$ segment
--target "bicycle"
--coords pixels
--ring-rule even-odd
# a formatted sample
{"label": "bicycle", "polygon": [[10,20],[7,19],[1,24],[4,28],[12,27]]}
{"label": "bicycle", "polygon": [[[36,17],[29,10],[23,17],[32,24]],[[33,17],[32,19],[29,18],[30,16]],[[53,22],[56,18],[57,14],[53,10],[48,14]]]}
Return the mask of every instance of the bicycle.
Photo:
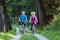
{"label": "bicycle", "polygon": [[34,24],[33,23],[32,30],[33,35],[34,34],[36,29]]}
{"label": "bicycle", "polygon": [[20,31],[21,29],[22,33],[23,35],[25,31],[25,24],[20,22],[21,26]]}

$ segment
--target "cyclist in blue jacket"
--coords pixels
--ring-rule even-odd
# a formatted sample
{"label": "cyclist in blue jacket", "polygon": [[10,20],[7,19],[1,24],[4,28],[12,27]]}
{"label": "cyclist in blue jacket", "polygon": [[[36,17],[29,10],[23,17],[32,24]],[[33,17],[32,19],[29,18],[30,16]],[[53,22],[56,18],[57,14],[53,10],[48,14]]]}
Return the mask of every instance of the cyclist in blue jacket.
{"label": "cyclist in blue jacket", "polygon": [[[25,25],[27,21],[27,16],[26,16],[24,10],[21,15],[19,16],[19,24],[21,25],[20,30],[22,26],[24,25],[24,29],[25,29]],[[24,31],[26,31],[24,30]]]}

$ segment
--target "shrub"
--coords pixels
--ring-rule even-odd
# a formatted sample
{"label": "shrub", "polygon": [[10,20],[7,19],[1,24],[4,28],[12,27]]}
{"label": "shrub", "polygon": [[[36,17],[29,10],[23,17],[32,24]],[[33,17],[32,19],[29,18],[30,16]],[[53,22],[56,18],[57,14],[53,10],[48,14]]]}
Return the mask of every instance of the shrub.
{"label": "shrub", "polygon": [[51,21],[49,25],[47,25],[47,29],[55,30],[59,30],[60,28],[60,14],[56,15],[54,15],[54,20],[53,18],[52,23]]}

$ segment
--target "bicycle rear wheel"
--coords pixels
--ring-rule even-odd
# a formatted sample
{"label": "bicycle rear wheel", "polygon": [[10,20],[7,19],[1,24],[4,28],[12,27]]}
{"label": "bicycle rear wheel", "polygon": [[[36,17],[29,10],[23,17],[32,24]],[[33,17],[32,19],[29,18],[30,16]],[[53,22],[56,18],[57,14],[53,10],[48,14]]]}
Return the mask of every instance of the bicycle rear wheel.
{"label": "bicycle rear wheel", "polygon": [[34,26],[32,26],[32,33],[34,34],[35,33]]}
{"label": "bicycle rear wheel", "polygon": [[22,34],[24,34],[24,29],[25,31],[24,25],[22,25]]}

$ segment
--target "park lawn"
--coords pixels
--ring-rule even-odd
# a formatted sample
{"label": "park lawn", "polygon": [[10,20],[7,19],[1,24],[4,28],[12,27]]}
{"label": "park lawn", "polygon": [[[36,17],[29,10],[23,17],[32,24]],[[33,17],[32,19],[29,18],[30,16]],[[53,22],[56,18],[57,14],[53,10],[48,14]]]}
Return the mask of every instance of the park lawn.
{"label": "park lawn", "polygon": [[48,30],[36,30],[37,33],[40,34],[50,40],[60,40],[60,31],[56,31]]}
{"label": "park lawn", "polygon": [[26,34],[22,36],[20,40],[38,40],[36,37],[30,34]]}
{"label": "park lawn", "polygon": [[12,30],[8,32],[5,33],[1,32],[0,33],[0,40],[11,40],[12,36],[13,38],[15,34],[15,25],[13,25],[12,28]]}

